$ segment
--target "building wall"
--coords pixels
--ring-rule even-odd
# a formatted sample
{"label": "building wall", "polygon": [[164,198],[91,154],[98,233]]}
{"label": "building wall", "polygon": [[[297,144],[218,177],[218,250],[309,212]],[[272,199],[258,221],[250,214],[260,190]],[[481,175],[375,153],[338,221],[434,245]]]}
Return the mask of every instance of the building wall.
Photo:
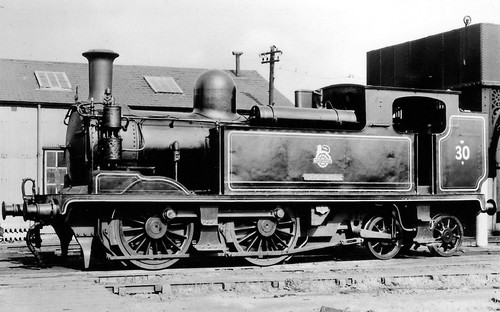
{"label": "building wall", "polygon": [[[0,200],[10,204],[18,204],[22,203],[21,183],[23,178],[31,178],[35,179],[39,192],[43,191],[44,179],[43,169],[44,159],[44,149],[61,149],[65,144],[65,137],[66,127],[63,122],[67,109],[39,107],[37,105],[29,106],[7,105],[0,107]],[[22,240],[30,224],[23,221],[21,217],[9,217],[5,220],[0,220],[0,226],[5,229],[4,236],[6,240]],[[29,183],[27,191],[30,192],[31,185]]]}
{"label": "building wall", "polygon": [[10,203],[21,203],[21,182],[23,178],[30,177],[36,178],[37,166],[37,108],[13,106],[2,106],[0,109],[0,200]]}

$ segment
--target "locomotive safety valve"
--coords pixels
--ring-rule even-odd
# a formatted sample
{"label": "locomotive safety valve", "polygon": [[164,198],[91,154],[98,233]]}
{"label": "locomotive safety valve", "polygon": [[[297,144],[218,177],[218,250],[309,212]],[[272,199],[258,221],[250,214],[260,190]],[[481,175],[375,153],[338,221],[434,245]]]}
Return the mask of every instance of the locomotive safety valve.
{"label": "locomotive safety valve", "polygon": [[177,212],[174,210],[170,208],[166,208],[163,212],[162,215],[165,220],[171,220],[177,217]]}

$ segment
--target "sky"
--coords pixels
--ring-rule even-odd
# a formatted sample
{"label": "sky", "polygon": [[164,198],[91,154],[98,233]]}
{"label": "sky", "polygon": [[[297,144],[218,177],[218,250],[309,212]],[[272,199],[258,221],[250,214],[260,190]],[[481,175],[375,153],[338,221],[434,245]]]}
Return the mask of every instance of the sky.
{"label": "sky", "polygon": [[327,0],[177,0],[150,0],[144,1],[122,0],[0,0],[0,58],[85,63],[82,52],[98,48],[110,49],[120,54],[114,64],[227,69],[235,69],[235,59],[231,51],[242,51],[241,69],[258,71],[265,79],[269,79],[269,64],[261,64],[260,53],[267,52],[273,44],[283,53],[275,67],[275,87],[293,102],[295,89],[316,89],[336,83],[353,83],[366,84],[366,52],[462,27],[464,15],[471,16],[472,24],[487,23],[500,24],[500,0],[351,0],[347,1]]}

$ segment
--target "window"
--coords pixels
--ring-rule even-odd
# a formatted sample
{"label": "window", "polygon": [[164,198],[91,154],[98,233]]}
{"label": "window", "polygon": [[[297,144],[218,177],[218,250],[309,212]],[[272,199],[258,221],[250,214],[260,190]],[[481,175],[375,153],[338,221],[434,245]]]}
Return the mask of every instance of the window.
{"label": "window", "polygon": [[67,90],[71,90],[71,85],[67,77],[65,72],[59,72],[39,71],[35,71],[35,75],[37,79],[40,89],[46,89]]}
{"label": "window", "polygon": [[353,111],[355,114],[357,123],[350,126],[346,124],[342,127],[348,127],[357,130],[363,129],[366,123],[366,95],[365,86],[350,84],[338,84],[325,87],[321,89],[322,95],[322,103],[326,109],[334,109],[342,111]]}
{"label": "window", "polygon": [[172,77],[162,77],[148,76],[144,76],[144,78],[152,89],[157,93],[166,93],[179,94],[183,94],[182,90],[175,81]]}
{"label": "window", "polygon": [[44,194],[55,194],[59,192],[64,186],[64,177],[67,172],[65,159],[63,150],[44,150]]}
{"label": "window", "polygon": [[443,132],[446,127],[446,110],[445,103],[439,100],[427,97],[412,96],[397,98],[393,104],[393,125],[395,130],[401,132],[410,132],[422,134],[434,134]]}

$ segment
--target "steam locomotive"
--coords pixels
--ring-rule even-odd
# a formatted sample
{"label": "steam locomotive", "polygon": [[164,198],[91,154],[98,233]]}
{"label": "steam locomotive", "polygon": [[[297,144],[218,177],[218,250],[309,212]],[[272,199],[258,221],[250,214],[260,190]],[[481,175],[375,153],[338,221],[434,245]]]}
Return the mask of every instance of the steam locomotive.
{"label": "steam locomotive", "polygon": [[103,254],[107,259],[148,270],[164,269],[183,258],[213,256],[243,257],[254,265],[274,265],[295,254],[344,245],[364,245],[369,253],[379,259],[389,259],[414,246],[426,246],[438,256],[451,256],[459,249],[464,236],[474,232],[476,216],[480,212],[496,213],[496,205],[481,192],[488,178],[488,118],[486,114],[459,110],[457,91],[434,91],[341,84],[325,87],[294,107],[254,106],[247,115],[239,115],[236,109],[236,87],[231,77],[223,71],[209,70],[200,75],[194,85],[193,113],[136,111],[115,102],[111,92],[113,63],[118,54],[108,50],[91,50],[83,54],[89,61],[89,97],[87,101],[77,101],[68,112],[65,156],[67,165],[65,188],[58,194],[36,194],[33,179],[23,180],[23,204],[2,205],[3,216],[20,216],[35,221],[27,236],[28,245],[36,256],[40,243],[40,228],[51,224],[59,237],[64,255],[73,236],[82,248],[85,269],[89,267],[91,258]]}

